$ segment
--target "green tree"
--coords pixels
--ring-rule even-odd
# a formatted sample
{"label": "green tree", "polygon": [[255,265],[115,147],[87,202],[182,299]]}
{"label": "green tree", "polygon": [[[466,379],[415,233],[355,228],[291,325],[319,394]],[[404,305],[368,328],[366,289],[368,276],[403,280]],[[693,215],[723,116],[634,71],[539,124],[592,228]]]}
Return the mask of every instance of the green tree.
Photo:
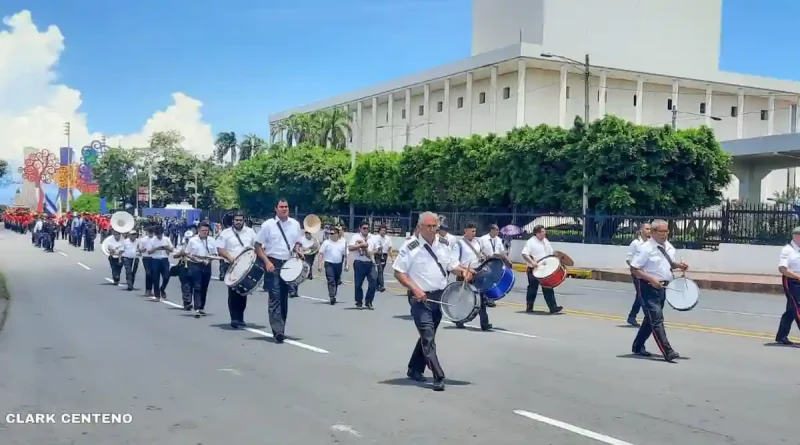
{"label": "green tree", "polygon": [[8,165],[7,161],[0,159],[0,178],[3,178],[8,172]]}
{"label": "green tree", "polygon": [[349,195],[351,202],[357,205],[367,207],[375,211],[391,211],[405,207],[408,200],[407,189],[401,167],[403,157],[401,153],[377,151],[358,155],[355,168],[348,178]]}
{"label": "green tree", "polygon": [[133,203],[136,195],[136,165],[138,158],[137,152],[133,150],[129,150],[118,147],[110,147],[98,161],[93,168],[93,174],[99,186],[99,194],[112,201]]}
{"label": "green tree", "polygon": [[230,155],[230,164],[234,164],[237,157],[237,148],[238,146],[235,132],[222,132],[217,135],[215,143],[215,156],[217,161],[221,163],[224,162],[224,157]]}
{"label": "green tree", "polygon": [[249,134],[245,136],[245,140],[239,144],[239,160],[244,161],[258,155],[262,152],[266,150],[266,142],[261,138],[254,134]]}
{"label": "green tree", "polygon": [[75,212],[84,213],[88,212],[91,213],[99,213],[101,209],[100,201],[100,197],[96,194],[83,194],[71,202],[71,210]]}

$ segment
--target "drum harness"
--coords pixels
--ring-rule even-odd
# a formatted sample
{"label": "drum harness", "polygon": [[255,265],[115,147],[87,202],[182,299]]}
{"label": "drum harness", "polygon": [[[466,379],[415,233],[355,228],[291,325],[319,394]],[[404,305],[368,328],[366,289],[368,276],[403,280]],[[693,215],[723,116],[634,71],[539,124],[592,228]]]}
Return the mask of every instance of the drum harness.
{"label": "drum harness", "polygon": [[[669,256],[663,246],[657,245],[657,248],[662,255],[666,258],[669,264],[671,269],[673,270],[677,268],[676,265]],[[662,282],[662,284],[668,284],[663,282]],[[674,272],[673,274],[673,280],[674,278]]]}

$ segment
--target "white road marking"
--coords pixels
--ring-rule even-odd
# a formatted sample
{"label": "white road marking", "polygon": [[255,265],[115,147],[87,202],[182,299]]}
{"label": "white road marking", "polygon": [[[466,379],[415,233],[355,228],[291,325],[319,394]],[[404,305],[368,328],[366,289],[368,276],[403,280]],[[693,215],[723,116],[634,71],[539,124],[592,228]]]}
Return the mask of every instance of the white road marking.
{"label": "white road marking", "polygon": [[[300,342],[295,340],[285,339],[284,341],[285,343],[315,352],[322,354],[326,354],[330,353],[330,351]],[[255,334],[264,336],[270,338],[275,338],[272,334],[259,329],[245,327],[244,330]]]}
{"label": "white road marking", "polygon": [[301,295],[297,295],[301,298],[316,301],[329,303],[330,301],[329,299],[325,299],[307,296]]}
{"label": "white road marking", "polygon": [[728,311],[724,310],[708,309],[699,309],[702,311],[714,312],[719,313],[724,313],[737,315],[752,316],[762,317],[777,318],[781,318],[781,315],[755,313],[744,312]]}
{"label": "white road marking", "polygon": [[183,306],[172,302],[167,300],[161,300],[161,302],[170,306],[178,308],[183,309]]}
{"label": "white road marking", "polygon": [[[492,329],[490,332],[521,337],[539,339],[545,339],[534,335],[516,332],[504,330]],[[479,326],[469,325],[465,325],[465,327],[471,330],[481,330]],[[443,322],[455,325],[455,323],[451,321],[447,320],[441,320]]]}
{"label": "white road marking", "polygon": [[340,432],[345,432],[357,437],[362,437],[361,433],[354,429],[352,426],[343,424],[336,424],[331,427],[332,430]]}
{"label": "white road marking", "polygon": [[77,266],[78,265],[82,267],[87,270],[91,270],[91,268],[84,264],[80,262],[77,262]]}
{"label": "white road marking", "polygon": [[240,376],[242,375],[241,372],[235,369],[231,368],[223,368],[218,370],[218,371],[223,372],[227,372],[231,374],[236,376]]}
{"label": "white road marking", "polygon": [[611,445],[633,445],[633,444],[608,436],[598,433],[573,425],[524,410],[513,410],[515,414],[559,428],[563,429],[567,431]]}
{"label": "white road marking", "polygon": [[624,290],[612,289],[595,287],[583,286],[577,286],[578,288],[591,290],[595,290],[608,292],[621,293],[630,294],[635,297],[633,290]]}
{"label": "white road marking", "polygon": [[58,255],[59,254],[64,257],[68,257],[69,256],[65,253],[60,251],[58,251]]}

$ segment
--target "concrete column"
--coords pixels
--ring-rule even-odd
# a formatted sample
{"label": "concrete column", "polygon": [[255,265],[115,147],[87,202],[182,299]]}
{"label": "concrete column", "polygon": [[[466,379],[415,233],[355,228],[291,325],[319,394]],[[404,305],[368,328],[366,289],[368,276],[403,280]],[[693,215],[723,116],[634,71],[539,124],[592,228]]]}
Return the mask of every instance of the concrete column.
{"label": "concrete column", "polygon": [[606,114],[606,109],[607,101],[606,103],[607,85],[607,72],[601,72],[599,78],[599,97],[598,104],[599,102],[598,111],[598,115],[601,120]]}
{"label": "concrete column", "polygon": [[490,69],[490,85],[489,98],[490,114],[490,118],[489,133],[496,133],[497,113],[497,89],[498,67],[493,65]]}
{"label": "concrete column", "polygon": [[526,104],[526,78],[527,64],[523,59],[518,62],[518,79],[517,100],[516,123],[516,127],[520,128],[524,126],[526,122],[525,116]]}
{"label": "concrete column", "polygon": [[443,104],[444,124],[445,136],[450,136],[450,93],[451,81],[448,77],[444,82],[444,95]]}
{"label": "concrete column", "polygon": [[411,104],[411,89],[406,87],[405,92],[405,98],[404,98],[406,114],[406,120],[403,127],[403,147],[411,144],[410,131],[412,113]]}
{"label": "concrete column", "polygon": [[739,200],[752,203],[761,203],[761,182],[772,170],[751,162],[734,162],[732,169],[733,174],[739,179]]}
{"label": "concrete column", "polygon": [[713,89],[711,85],[707,85],[705,95],[706,112],[705,115],[705,125],[708,127],[712,127],[712,118],[711,120],[712,112]]}
{"label": "concrete column", "polygon": [[560,69],[560,85],[558,117],[559,126],[563,128],[567,128],[567,106],[568,100],[567,96],[568,80],[568,65],[562,65]]}
{"label": "concrete column", "polygon": [[745,98],[743,90],[740,89],[738,94],[737,109],[738,110],[737,117],[737,139],[743,139],[744,121],[744,114]]}
{"label": "concrete column", "polygon": [[388,99],[388,114],[387,123],[386,127],[388,128],[389,136],[389,146],[390,150],[394,150],[394,94],[389,92]]}
{"label": "concrete column", "polygon": [[798,105],[793,103],[790,107],[789,119],[790,133],[796,133],[797,131],[797,117]]}
{"label": "concrete column", "polygon": [[775,111],[775,98],[774,94],[770,93],[768,100],[768,110],[767,135],[773,135],[775,127],[774,117]]}
{"label": "concrete column", "polygon": [[379,123],[378,118],[378,98],[373,96],[371,105],[372,109],[372,134],[373,150],[378,150],[378,127]]}
{"label": "concrete column", "polygon": [[357,136],[357,147],[359,153],[363,152],[363,135],[364,131],[363,126],[363,118],[362,120],[363,115],[362,110],[363,106],[361,101],[357,102],[357,107],[356,116],[358,133]]}
{"label": "concrete column", "polygon": [[424,87],[423,102],[423,122],[425,125],[426,129],[425,133],[427,138],[430,138],[431,117],[430,106],[430,84],[425,83]]}
{"label": "concrete column", "polygon": [[[351,150],[353,146],[354,147],[356,126],[355,124],[355,120],[353,120],[351,125],[350,126],[351,131],[353,140],[351,142],[348,138],[347,145]],[[349,105],[346,104],[341,107],[345,114],[349,116]]]}
{"label": "concrete column", "polygon": [[473,106],[472,108],[473,100],[473,82],[474,76],[472,72],[468,72],[467,74],[465,90],[465,107],[467,110],[467,128],[468,132],[466,136],[471,136],[473,133]]}
{"label": "concrete column", "polygon": [[[678,80],[673,80],[672,87],[672,101],[673,107],[678,107],[679,97],[680,84]],[[680,108],[677,109],[680,111]]]}
{"label": "concrete column", "polygon": [[641,126],[643,119],[643,101],[644,85],[644,81],[641,77],[637,81],[636,104],[635,108],[636,116],[636,124]]}

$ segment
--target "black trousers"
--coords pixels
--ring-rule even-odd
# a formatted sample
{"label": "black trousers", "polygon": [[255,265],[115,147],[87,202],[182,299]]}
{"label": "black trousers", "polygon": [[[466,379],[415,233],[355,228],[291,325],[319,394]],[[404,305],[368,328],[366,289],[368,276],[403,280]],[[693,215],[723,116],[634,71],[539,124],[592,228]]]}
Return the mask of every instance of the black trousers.
{"label": "black trousers", "polygon": [[309,280],[314,278],[313,277],[314,263],[314,258],[315,260],[317,253],[310,255],[304,255],[304,260],[310,267],[308,278]]}
{"label": "black trousers", "polygon": [[[482,328],[486,328],[490,325],[487,309],[488,298],[482,294],[480,296],[480,306],[478,316],[480,321],[480,325]],[[461,276],[457,276],[456,281],[461,282],[464,280]],[[464,325],[460,323],[456,324],[460,326]]]}
{"label": "black trousers", "polygon": [[228,287],[228,305],[231,321],[235,321],[244,322],[244,313],[246,309],[248,295],[241,295],[232,288]]}
{"label": "black trousers", "polygon": [[180,264],[179,263],[178,276],[181,287],[181,292],[183,305],[185,309],[189,308],[193,303],[193,296],[192,283],[189,271],[188,265],[184,263]]}
{"label": "black trousers", "polygon": [[151,258],[151,272],[152,284],[154,296],[158,298],[162,297],[170,278],[170,264],[168,258]]}
{"label": "black trousers", "polygon": [[109,256],[108,258],[111,269],[112,275],[112,279],[115,285],[119,283],[120,279],[121,273],[123,266],[121,258],[116,258]]}
{"label": "black trousers", "polygon": [[[436,350],[435,335],[442,318],[441,305],[434,303],[422,303],[410,298],[411,304],[411,311],[419,336],[408,364],[409,369],[416,372],[424,373],[426,365],[430,370],[436,380],[443,379],[445,375],[438,358]],[[442,291],[427,293],[427,298],[433,300],[441,300]]]}
{"label": "black trousers", "polygon": [[[528,267],[526,270],[526,274],[528,282],[526,297],[526,303],[529,305],[533,305],[536,299],[540,285],[539,281],[533,274],[533,268]],[[542,287],[542,292],[544,296],[546,304],[551,312],[555,310],[557,306],[554,289]]]}
{"label": "black trousers", "polygon": [[331,299],[336,297],[338,289],[338,284],[341,278],[343,267],[343,263],[334,263],[326,261],[324,263],[324,269],[327,282],[328,294]]}
{"label": "black trousers", "polygon": [[[372,304],[377,288],[377,274],[375,264],[370,261],[355,260],[353,263],[355,287],[355,302],[359,304],[365,302],[368,304]],[[366,278],[368,285],[366,295],[366,299],[363,290],[363,283]]]}
{"label": "black trousers", "polygon": [[787,301],[785,311],[780,320],[778,331],[776,335],[776,340],[787,338],[790,332],[792,321],[794,321],[800,329],[800,281],[783,277],[783,287]]}
{"label": "black trousers", "polygon": [[85,235],[84,240],[84,246],[87,251],[94,251],[94,248],[95,236]]}
{"label": "black trousers", "polygon": [[189,263],[189,274],[191,281],[194,309],[199,310],[204,310],[208,289],[212,274],[211,271],[211,265],[207,264]]}
{"label": "black trousers", "polygon": [[635,275],[631,275],[635,291],[635,297],[630,311],[628,317],[631,318],[635,318],[638,314],[641,308],[641,299],[639,289],[639,287],[637,283],[638,279]]}
{"label": "black trousers", "polygon": [[145,293],[151,293],[153,290],[152,264],[152,257],[143,257],[142,260],[145,272]]}
{"label": "black trousers", "polygon": [[285,334],[286,321],[288,316],[288,300],[292,287],[280,277],[280,269],[286,261],[270,257],[269,259],[275,267],[275,271],[265,273],[264,283],[269,295],[268,312],[269,310],[269,320],[273,335],[281,335]]}
{"label": "black trousers", "polygon": [[[654,288],[645,280],[637,279],[637,285],[639,290],[638,294],[641,300],[641,305],[644,315],[644,320],[638,331],[633,343],[632,349],[635,351],[644,347],[645,343],[652,333],[660,351],[665,356],[673,350],[667,338],[664,324],[663,309],[666,298],[666,292],[665,288],[659,289]],[[666,287],[666,282],[663,281],[664,287]]]}
{"label": "black trousers", "polygon": [[377,271],[376,282],[378,290],[383,291],[385,288],[384,277],[384,273],[387,263],[388,258],[388,254],[378,254],[377,257],[378,257],[376,267]]}
{"label": "black trousers", "polygon": [[132,290],[134,285],[136,273],[138,269],[139,262],[139,258],[131,258],[123,257],[122,262],[125,270],[126,276],[127,289]]}
{"label": "black trousers", "polygon": [[223,281],[226,274],[231,264],[224,260],[220,260],[219,263],[219,275],[218,277],[220,281]]}

